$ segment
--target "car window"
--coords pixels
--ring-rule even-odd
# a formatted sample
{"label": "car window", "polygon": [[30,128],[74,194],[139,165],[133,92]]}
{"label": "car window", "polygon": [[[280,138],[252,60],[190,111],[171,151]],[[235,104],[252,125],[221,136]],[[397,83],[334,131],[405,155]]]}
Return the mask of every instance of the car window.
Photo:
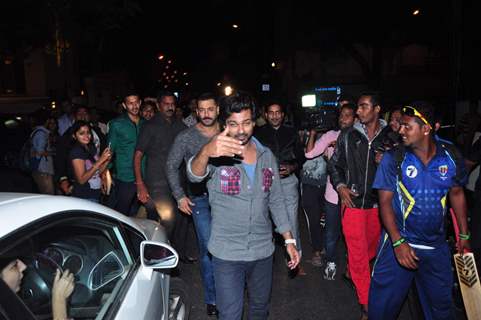
{"label": "car window", "polygon": [[134,260],[136,260],[140,258],[140,243],[145,240],[144,236],[140,234],[140,233],[129,226],[124,226],[125,233],[129,241],[133,252],[132,253]]}
{"label": "car window", "polygon": [[67,269],[75,274],[75,288],[69,300],[68,315],[76,319],[95,319],[99,314],[103,315],[110,306],[119,289],[133,267],[136,259],[127,248],[130,244],[122,236],[120,226],[116,223],[89,216],[64,219],[42,226],[39,231],[32,227],[32,233],[28,238],[18,243],[8,251],[20,253],[18,257],[27,265],[21,285],[19,296],[39,320],[51,317],[51,290],[56,269],[63,271]]}

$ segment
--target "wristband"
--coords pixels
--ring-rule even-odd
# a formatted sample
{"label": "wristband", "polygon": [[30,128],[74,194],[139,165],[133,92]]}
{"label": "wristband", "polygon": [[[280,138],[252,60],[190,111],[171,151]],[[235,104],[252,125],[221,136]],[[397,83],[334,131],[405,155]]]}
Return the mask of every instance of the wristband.
{"label": "wristband", "polygon": [[466,234],[459,233],[459,239],[464,240],[470,240],[470,234],[469,232]]}
{"label": "wristband", "polygon": [[294,239],[286,239],[284,242],[286,246],[289,244],[294,244],[295,247],[297,244],[296,240]]}
{"label": "wristband", "polygon": [[395,248],[401,245],[401,244],[406,242],[406,239],[405,239],[401,237],[399,240],[395,241],[392,245],[393,248]]}

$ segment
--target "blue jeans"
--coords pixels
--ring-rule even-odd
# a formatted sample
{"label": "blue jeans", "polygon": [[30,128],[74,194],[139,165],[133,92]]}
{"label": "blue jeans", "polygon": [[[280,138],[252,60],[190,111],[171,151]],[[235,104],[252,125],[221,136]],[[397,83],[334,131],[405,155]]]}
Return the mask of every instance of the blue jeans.
{"label": "blue jeans", "polygon": [[217,308],[219,311],[219,320],[238,320],[242,319],[243,308],[244,304],[244,289],[247,282],[248,298],[248,320],[264,320],[268,318],[272,281],[272,267],[273,255],[263,259],[252,261],[228,261],[213,257],[213,261],[217,298]]}
{"label": "blue jeans", "polygon": [[326,252],[326,260],[329,262],[336,262],[336,250],[337,242],[340,236],[341,228],[341,223],[340,208],[339,204],[333,204],[327,201],[325,201],[325,231],[324,235]]}
{"label": "blue jeans", "polygon": [[194,197],[191,199],[194,204],[192,216],[197,236],[199,250],[201,275],[204,289],[204,300],[206,304],[216,304],[216,297],[214,275],[211,256],[208,251],[207,247],[211,231],[211,215],[208,197],[207,195],[203,196]]}

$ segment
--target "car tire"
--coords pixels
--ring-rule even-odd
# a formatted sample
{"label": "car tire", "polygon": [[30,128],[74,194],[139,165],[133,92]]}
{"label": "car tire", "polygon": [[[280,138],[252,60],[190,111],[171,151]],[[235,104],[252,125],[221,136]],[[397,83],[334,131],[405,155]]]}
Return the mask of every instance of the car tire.
{"label": "car tire", "polygon": [[169,320],[188,320],[190,315],[191,305],[190,295],[187,290],[187,286],[183,280],[179,278],[171,278],[170,281],[169,307]]}

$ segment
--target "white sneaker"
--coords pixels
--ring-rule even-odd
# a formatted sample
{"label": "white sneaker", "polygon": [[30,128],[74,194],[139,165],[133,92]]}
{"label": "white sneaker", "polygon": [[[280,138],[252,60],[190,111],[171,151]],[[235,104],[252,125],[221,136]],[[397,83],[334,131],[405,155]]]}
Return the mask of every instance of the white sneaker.
{"label": "white sneaker", "polygon": [[336,270],[336,264],[333,262],[327,262],[326,269],[325,267],[323,278],[326,280],[335,280]]}

